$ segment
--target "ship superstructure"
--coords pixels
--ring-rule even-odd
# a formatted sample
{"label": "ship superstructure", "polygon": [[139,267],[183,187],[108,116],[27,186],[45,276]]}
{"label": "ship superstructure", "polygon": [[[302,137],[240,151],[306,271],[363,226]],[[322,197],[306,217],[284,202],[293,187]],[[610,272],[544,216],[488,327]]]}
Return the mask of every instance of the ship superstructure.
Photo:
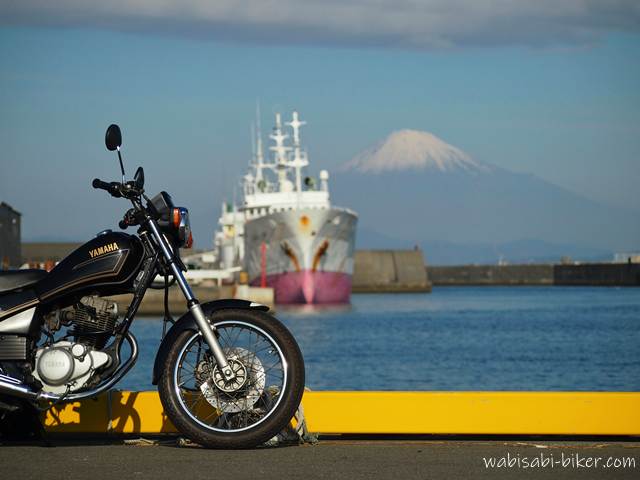
{"label": "ship superstructure", "polygon": [[240,264],[246,270],[251,284],[274,287],[276,303],[344,303],[349,301],[353,268],[353,255],[357,215],[348,209],[335,207],[330,204],[329,187],[329,173],[322,169],[317,180],[304,173],[309,164],[307,152],[301,146],[300,129],[306,122],[300,120],[298,113],[294,111],[291,120],[285,124],[291,130],[291,137],[285,131],[280,114],[276,114],[275,125],[269,137],[273,143],[269,148],[271,160],[265,161],[259,125],[254,146],[254,154],[249,170],[242,180],[242,200],[238,205],[224,204],[219,223],[221,227],[215,238],[220,265],[225,268]]}

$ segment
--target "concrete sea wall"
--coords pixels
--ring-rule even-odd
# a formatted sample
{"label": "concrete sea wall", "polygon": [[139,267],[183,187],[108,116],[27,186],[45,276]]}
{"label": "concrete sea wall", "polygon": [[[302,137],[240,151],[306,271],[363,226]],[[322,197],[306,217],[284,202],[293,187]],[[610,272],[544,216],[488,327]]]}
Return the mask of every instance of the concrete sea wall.
{"label": "concrete sea wall", "polygon": [[423,254],[421,250],[360,250],[355,252],[354,263],[354,271],[352,283],[352,292],[357,293],[409,292],[429,292],[431,287],[425,266]]}
{"label": "concrete sea wall", "polygon": [[467,285],[471,286],[494,285],[547,285],[570,286],[640,286],[640,263],[619,264],[599,263],[597,264],[558,265],[550,264],[528,265],[475,265],[426,267],[430,279],[435,286],[458,286]]}
{"label": "concrete sea wall", "polygon": [[605,264],[600,263],[596,264],[566,265],[554,265],[554,285],[597,286],[640,286],[640,263],[631,263]]}
{"label": "concrete sea wall", "polygon": [[434,266],[427,267],[429,277],[433,284],[440,286],[473,285],[552,285],[554,280],[554,265],[510,265],[506,266],[490,265]]}

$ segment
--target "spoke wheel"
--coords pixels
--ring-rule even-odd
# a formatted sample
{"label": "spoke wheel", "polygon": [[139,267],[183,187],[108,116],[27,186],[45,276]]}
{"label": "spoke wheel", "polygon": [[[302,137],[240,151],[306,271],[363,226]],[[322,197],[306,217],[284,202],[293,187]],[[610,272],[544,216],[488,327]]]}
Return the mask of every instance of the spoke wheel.
{"label": "spoke wheel", "polygon": [[227,382],[219,370],[206,342],[198,331],[188,330],[181,333],[173,344],[165,360],[159,383],[160,396],[167,415],[179,430],[193,440],[208,447],[243,448],[255,446],[271,438],[285,427],[295,413],[304,389],[304,365],[298,346],[288,330],[272,316],[263,312],[248,310],[223,310],[212,315],[210,319],[216,328],[220,344],[236,377]]}

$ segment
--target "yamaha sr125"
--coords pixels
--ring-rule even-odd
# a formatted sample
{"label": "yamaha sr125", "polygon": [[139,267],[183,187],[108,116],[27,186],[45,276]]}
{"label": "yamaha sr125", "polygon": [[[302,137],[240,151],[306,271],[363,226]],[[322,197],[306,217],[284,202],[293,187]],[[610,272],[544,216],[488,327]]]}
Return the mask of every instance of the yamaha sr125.
{"label": "yamaha sr125", "polygon": [[[95,178],[93,187],[132,204],[119,223],[120,229],[137,228],[136,235],[105,230],[63,259],[49,272],[35,269],[0,272],[0,418],[26,403],[42,410],[57,404],[93,397],[111,388],[133,367],[138,355],[138,346],[130,328],[146,291],[150,288],[165,288],[165,321],[169,318],[167,304],[168,288],[176,283],[186,299],[187,312],[177,320],[163,337],[153,366],[152,381],[158,388],[161,402],[168,417],[182,434],[203,446],[215,448],[249,448],[265,442],[285,428],[295,414],[304,390],[304,365],[300,349],[290,332],[260,304],[234,299],[200,303],[195,297],[183,273],[187,270],[180,257],[180,248],[190,248],[192,240],[187,209],[175,206],[170,195],[163,191],[150,199],[144,192],[144,169],[138,168],[132,180],[126,181],[121,154],[121,132],[116,124],[107,129],[105,141],[108,149],[117,151],[122,177],[121,181],[105,182]],[[122,313],[109,297],[117,294],[132,294],[131,304]]]}

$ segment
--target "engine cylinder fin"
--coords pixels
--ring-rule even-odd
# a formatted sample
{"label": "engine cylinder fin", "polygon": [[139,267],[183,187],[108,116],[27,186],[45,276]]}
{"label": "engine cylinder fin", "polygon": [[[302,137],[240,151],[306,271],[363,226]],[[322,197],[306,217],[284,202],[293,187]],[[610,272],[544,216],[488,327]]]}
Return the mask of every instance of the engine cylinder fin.
{"label": "engine cylinder fin", "polygon": [[92,347],[96,349],[101,349],[105,346],[114,330],[118,315],[117,304],[110,300],[92,296],[82,297],[79,303],[75,305],[73,311],[68,311],[66,317],[73,323],[74,327],[72,332],[76,341]]}

